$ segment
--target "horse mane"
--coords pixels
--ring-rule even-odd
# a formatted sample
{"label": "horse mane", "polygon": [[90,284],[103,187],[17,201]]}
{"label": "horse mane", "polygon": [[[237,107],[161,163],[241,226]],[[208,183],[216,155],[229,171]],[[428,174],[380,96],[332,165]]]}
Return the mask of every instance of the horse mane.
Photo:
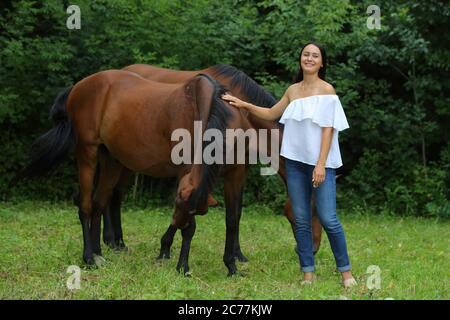
{"label": "horse mane", "polygon": [[[228,122],[231,117],[231,113],[221,96],[226,93],[226,89],[213,78],[206,74],[201,73],[196,76],[206,77],[213,86],[214,90],[212,97],[212,104],[211,106],[206,129],[217,129],[221,131],[224,138],[226,135],[226,129],[228,125]],[[191,208],[195,208],[206,203],[207,202],[208,194],[212,191],[220,172],[222,165],[214,163],[209,165],[203,162],[202,165],[202,169],[203,173],[201,181],[199,185],[189,198],[189,203]],[[203,141],[203,145],[202,150],[211,142]],[[225,141],[223,141],[224,145],[225,147]],[[224,146],[224,153],[226,149]]]}
{"label": "horse mane", "polygon": [[231,65],[219,64],[212,67],[213,75],[214,77],[219,76],[225,76],[231,78],[231,89],[238,87],[241,93],[245,95],[248,99],[248,102],[252,103],[258,106],[269,108],[276,104],[276,100],[273,95],[265,90],[259,85],[251,78],[247,74]]}

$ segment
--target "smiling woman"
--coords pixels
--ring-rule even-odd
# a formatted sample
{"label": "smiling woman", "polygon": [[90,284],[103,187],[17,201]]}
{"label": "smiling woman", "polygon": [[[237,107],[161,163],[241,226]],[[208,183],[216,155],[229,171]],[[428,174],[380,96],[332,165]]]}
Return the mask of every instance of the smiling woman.
{"label": "smiling woman", "polygon": [[[313,74],[317,72],[319,78],[325,81],[327,65],[327,55],[325,49],[319,44],[315,42],[308,42],[301,50],[298,59],[300,63],[300,67],[295,80],[295,83],[300,83],[303,79],[303,74],[304,72]],[[331,90],[332,86],[327,84],[326,89]]]}
{"label": "smiling woman", "polygon": [[295,83],[288,88],[280,101],[271,108],[262,108],[243,101],[231,95],[221,96],[232,105],[240,108],[244,108],[255,115],[264,119],[271,120],[281,117],[280,122],[285,125],[282,143],[281,154],[286,160],[286,172],[288,191],[295,219],[293,231],[297,244],[296,248],[304,278],[301,284],[311,284],[315,278],[313,273],[315,269],[314,262],[311,220],[311,196],[315,196],[318,214],[320,221],[327,233],[336,262],[336,267],[342,275],[342,282],[345,287],[355,286],[356,282],[350,271],[351,267],[347,251],[347,246],[343,228],[336,215],[336,169],[342,166],[337,133],[349,127],[345,114],[333,86],[325,81],[327,62],[326,52],[322,46],[313,42],[309,42],[300,50],[299,61],[299,70]]}

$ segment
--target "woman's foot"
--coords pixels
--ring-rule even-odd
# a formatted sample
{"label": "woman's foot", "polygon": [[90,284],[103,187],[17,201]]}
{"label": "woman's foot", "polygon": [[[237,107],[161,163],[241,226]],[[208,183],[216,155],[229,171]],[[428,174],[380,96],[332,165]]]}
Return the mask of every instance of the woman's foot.
{"label": "woman's foot", "polygon": [[313,272],[305,272],[304,274],[304,278],[302,282],[301,283],[302,287],[304,285],[311,285],[316,279],[316,278]]}
{"label": "woman's foot", "polygon": [[357,283],[355,279],[353,277],[351,271],[341,272],[343,286],[346,288],[350,288],[357,285]]}

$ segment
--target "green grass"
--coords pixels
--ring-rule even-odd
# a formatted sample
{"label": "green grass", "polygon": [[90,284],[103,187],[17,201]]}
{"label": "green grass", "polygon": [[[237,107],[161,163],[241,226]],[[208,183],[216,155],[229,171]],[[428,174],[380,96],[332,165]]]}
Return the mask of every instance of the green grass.
{"label": "green grass", "polygon": [[[0,299],[289,299],[387,299],[450,299],[449,251],[450,227],[448,221],[375,215],[349,214],[339,213],[347,238],[350,259],[359,285],[350,291],[341,287],[339,274],[335,272],[334,259],[325,235],[316,262],[318,281],[310,287],[301,287],[298,259],[294,252],[294,239],[289,225],[286,219],[261,206],[245,207],[241,224],[241,246],[250,261],[246,264],[238,263],[238,267],[246,276],[226,278],[227,271],[222,261],[225,236],[225,228],[223,208],[211,209],[208,215],[197,217],[197,230],[192,245],[190,259],[192,278],[185,278],[175,271],[182,236],[177,233],[172,250],[172,259],[161,263],[154,261],[159,252],[160,238],[167,228],[171,218],[171,208],[154,208],[142,210],[124,209],[123,222],[125,240],[129,248],[128,253],[115,253],[102,246],[107,264],[97,269],[81,268],[81,289],[73,291],[66,288],[66,281],[70,275],[66,271],[69,265],[81,265],[82,240],[81,229],[75,208],[67,204],[56,204],[28,202],[19,204],[0,203]],[[369,290],[366,285],[369,275],[366,270],[372,264],[381,268],[381,290]]]}

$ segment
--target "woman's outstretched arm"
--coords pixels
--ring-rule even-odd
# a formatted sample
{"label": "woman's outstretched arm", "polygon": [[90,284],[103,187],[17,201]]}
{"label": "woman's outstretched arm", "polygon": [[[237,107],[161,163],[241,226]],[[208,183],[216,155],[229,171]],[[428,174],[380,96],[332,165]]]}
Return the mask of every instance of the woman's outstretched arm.
{"label": "woman's outstretched arm", "polygon": [[273,120],[277,119],[281,116],[288,105],[290,101],[289,97],[289,93],[292,87],[289,87],[286,91],[283,96],[275,105],[270,108],[266,108],[257,106],[247,102],[243,101],[238,98],[233,96],[230,94],[226,94],[222,96],[222,99],[229,102],[232,105],[239,108],[245,108],[251,113],[260,118],[267,120]]}

